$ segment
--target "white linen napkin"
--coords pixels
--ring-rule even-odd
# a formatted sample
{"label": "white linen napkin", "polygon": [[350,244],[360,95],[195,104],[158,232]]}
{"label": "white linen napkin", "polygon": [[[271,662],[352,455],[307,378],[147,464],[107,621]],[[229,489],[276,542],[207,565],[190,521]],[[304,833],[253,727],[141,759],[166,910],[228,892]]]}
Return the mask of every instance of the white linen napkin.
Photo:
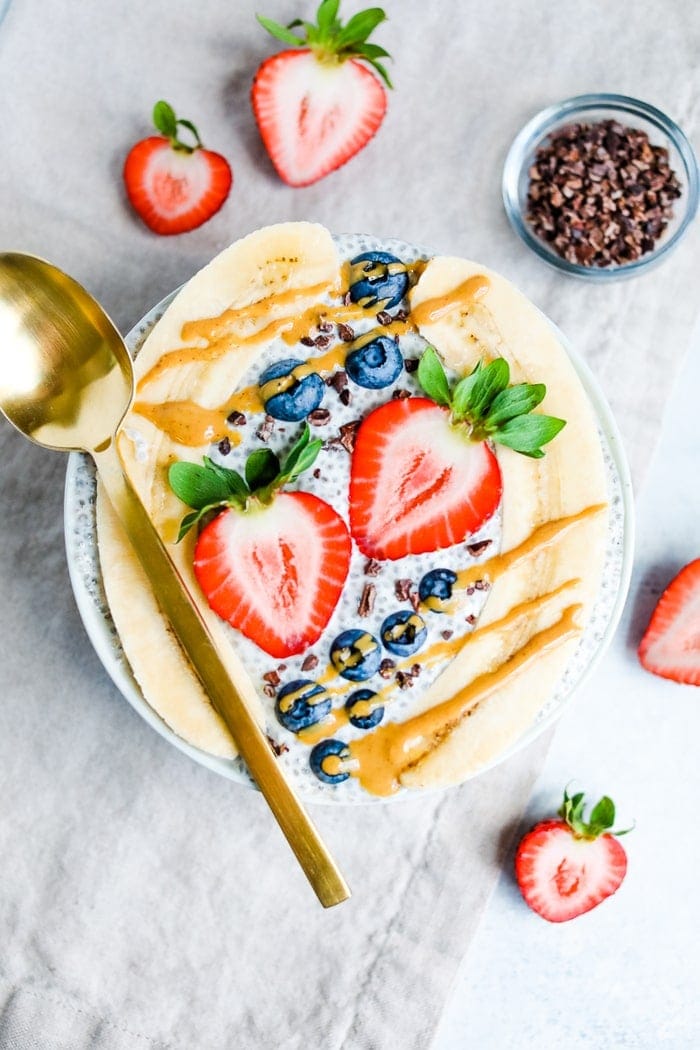
{"label": "white linen napkin", "polygon": [[[85,637],[70,591],[62,544],[63,458],[32,447],[3,425],[0,429],[0,780],[0,1046],[12,1050],[123,1050],[141,1047],[213,1050],[390,1050],[428,1047],[455,974],[494,884],[547,745],[547,735],[506,763],[459,789],[384,806],[313,811],[354,890],[352,901],[327,913],[318,906],[259,796],[198,767],[147,728],[112,687]],[[274,46],[254,20],[257,3],[172,0],[87,5],[79,0],[15,0],[0,28],[0,247],[47,256],[88,286],[125,331],[153,304],[232,240],[261,224],[297,218],[319,220],[335,231],[367,231],[478,259],[511,277],[562,329],[593,366],[618,416],[637,482],[650,458],[668,392],[698,310],[695,232],[664,266],[644,277],[603,287],[562,277],[534,258],[509,229],[500,201],[500,172],[507,147],[522,123],[544,104],[589,90],[621,90],[664,107],[690,134],[698,134],[698,67],[693,58],[700,12],[679,0],[664,5],[664,33],[658,33],[658,6],[647,0],[591,1],[584,14],[575,0],[539,9],[505,0],[429,7],[418,0],[386,0],[390,23],[377,36],[396,56],[389,114],[375,141],[343,170],[304,191],[286,188],[271,171],[247,103],[251,75]],[[148,133],[150,108],[162,96],[198,125],[206,144],[230,157],[236,177],[231,199],[212,222],[183,238],[156,238],[128,212],[119,178],[128,145]],[[310,14],[313,4],[271,0],[263,10],[281,22]]]}

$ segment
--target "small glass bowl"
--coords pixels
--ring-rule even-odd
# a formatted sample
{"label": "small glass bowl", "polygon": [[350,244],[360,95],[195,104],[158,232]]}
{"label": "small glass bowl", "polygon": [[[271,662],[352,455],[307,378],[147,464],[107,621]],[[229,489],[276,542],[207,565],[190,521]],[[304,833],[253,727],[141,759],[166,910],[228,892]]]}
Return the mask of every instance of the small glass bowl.
{"label": "small glass bowl", "polygon": [[[699,194],[698,163],[690,143],[679,127],[666,115],[651,105],[624,95],[598,93],[579,96],[551,106],[541,111],[524,126],[511,145],[504,167],[502,188],[505,210],[512,225],[523,241],[541,258],[562,272],[596,281],[606,281],[634,276],[644,272],[664,259],[683,237],[697,211]],[[636,260],[625,263],[611,263],[609,267],[587,266],[564,259],[545,241],[538,236],[526,218],[530,168],[537,150],[551,134],[561,127],[571,123],[594,123],[606,119],[615,119],[624,125],[645,131],[652,145],[665,147],[669,153],[669,164],[681,184],[682,196],[674,202],[674,214],[656,247]]]}

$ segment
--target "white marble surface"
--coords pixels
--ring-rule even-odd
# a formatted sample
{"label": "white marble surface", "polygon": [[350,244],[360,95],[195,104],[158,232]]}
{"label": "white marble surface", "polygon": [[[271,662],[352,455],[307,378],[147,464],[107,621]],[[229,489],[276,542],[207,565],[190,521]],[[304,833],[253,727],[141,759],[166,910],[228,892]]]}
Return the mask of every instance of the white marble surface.
{"label": "white marble surface", "polygon": [[572,778],[595,799],[608,792],[618,804],[619,827],[636,820],[635,831],[623,840],[628,854],[628,874],[617,895],[589,914],[559,926],[545,922],[525,906],[512,874],[512,852],[457,979],[432,1050],[560,1050],[633,1048],[637,1050],[693,1050],[700,1045],[700,896],[697,891],[700,851],[693,807],[699,781],[700,689],[670,682],[646,673],[637,662],[635,649],[660,591],[681,566],[700,555],[700,486],[696,483],[700,432],[696,396],[700,385],[700,326],[666,414],[662,438],[638,501],[638,541],[631,592],[623,622],[605,660],[562,719],[522,823],[522,831],[557,807],[562,789]]}

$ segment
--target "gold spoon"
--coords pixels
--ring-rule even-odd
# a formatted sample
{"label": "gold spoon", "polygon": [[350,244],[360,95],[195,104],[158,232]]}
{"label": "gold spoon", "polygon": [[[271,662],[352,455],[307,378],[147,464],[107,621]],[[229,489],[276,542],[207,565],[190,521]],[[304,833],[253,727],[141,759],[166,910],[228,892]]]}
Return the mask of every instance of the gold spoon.
{"label": "gold spoon", "polygon": [[211,633],[140,500],[124,472],[117,451],[115,436],[135,393],[132,361],[121,336],[97,302],[74,280],[42,259],[18,253],[0,253],[0,410],[21,433],[39,445],[61,451],[88,451],[95,461],[103,485],[160,603],[210,700],[230,730],[238,748],[323,906],[328,907],[346,900],[351,893],[318,832],[277,763],[268,742],[224,666]]}

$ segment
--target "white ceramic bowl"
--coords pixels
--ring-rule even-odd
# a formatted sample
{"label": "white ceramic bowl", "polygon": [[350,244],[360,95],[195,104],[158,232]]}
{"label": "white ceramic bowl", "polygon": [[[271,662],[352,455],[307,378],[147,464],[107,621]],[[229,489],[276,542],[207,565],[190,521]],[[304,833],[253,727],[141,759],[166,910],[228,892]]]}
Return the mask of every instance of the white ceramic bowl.
{"label": "white ceramic bowl", "polygon": [[[96,539],[95,512],[95,477],[91,459],[81,454],[70,454],[66,478],[64,512],[66,549],[70,577],[79,612],[93,647],[118,690],[147,723],[172,744],[200,764],[228,778],[250,786],[252,782],[241,759],[221,759],[196,748],[175,734],[144,698],[133,675],[110,614],[102,583]],[[618,625],[629,586],[633,553],[633,504],[631,480],[618,428],[602,393],[588,367],[563,336],[558,332],[593,406],[597,419],[607,467],[611,513],[606,564],[600,595],[581,642],[555,693],[533,724],[510,749],[497,757],[486,769],[501,762],[532,741],[558,718],[576,689],[585,681],[600,661]],[[175,295],[175,291],[145,315],[125,338],[133,355]],[[307,780],[297,785],[309,801],[343,803],[350,801],[322,784],[310,791]],[[401,256],[402,249],[408,256],[408,246],[396,241],[382,241],[380,246]],[[362,794],[361,801],[371,803],[390,801]],[[412,797],[409,792],[400,792],[390,800]],[[380,247],[378,241],[369,247]]]}

